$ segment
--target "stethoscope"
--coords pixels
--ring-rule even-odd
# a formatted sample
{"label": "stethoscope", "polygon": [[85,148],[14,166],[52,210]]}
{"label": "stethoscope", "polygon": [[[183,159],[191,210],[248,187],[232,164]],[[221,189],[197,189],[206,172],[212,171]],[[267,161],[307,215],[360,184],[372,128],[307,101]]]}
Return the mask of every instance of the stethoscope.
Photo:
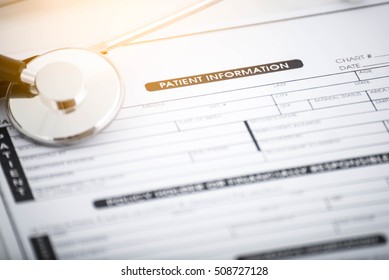
{"label": "stethoscope", "polygon": [[139,38],[206,8],[222,0],[202,0],[196,4],[138,30],[97,46],[98,51],[78,48],[67,48],[55,50],[36,57],[27,63],[0,55],[0,79],[11,82],[6,92],[6,112],[13,125],[19,132],[38,143],[56,145],[71,144],[88,138],[105,128],[114,118],[120,110],[124,97],[124,85],[119,73],[113,64],[104,56],[109,50]]}

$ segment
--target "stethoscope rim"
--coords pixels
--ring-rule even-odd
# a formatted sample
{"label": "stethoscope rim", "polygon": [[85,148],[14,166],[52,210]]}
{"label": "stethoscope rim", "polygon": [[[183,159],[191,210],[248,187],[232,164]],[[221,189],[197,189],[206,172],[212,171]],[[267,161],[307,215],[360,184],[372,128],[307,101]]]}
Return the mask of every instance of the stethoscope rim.
{"label": "stethoscope rim", "polygon": [[[61,146],[74,144],[87,139],[96,134],[102,130],[111,123],[118,113],[124,100],[124,83],[119,72],[113,63],[104,55],[98,52],[92,50],[81,48],[60,48],[35,57],[27,63],[27,67],[38,64],[46,57],[52,56],[64,52],[65,57],[72,52],[82,53],[91,55],[100,61],[99,63],[104,62],[105,67],[109,68],[110,75],[115,77],[116,83],[115,90],[105,94],[110,97],[115,94],[117,98],[111,99],[112,103],[107,110],[95,118],[93,122],[86,125],[81,130],[77,129],[65,135],[54,136],[34,133],[26,124],[30,122],[24,118],[20,119],[20,115],[15,114],[15,104],[20,103],[20,100],[15,101],[12,97],[15,91],[26,90],[26,88],[15,83],[12,83],[8,86],[6,98],[6,112],[12,124],[18,131],[29,139],[37,143],[53,146]],[[78,113],[77,108],[73,112],[67,113],[57,112],[50,117],[59,118],[73,116]],[[31,106],[34,103],[43,108],[37,101],[39,96],[31,98],[27,98],[22,102],[27,103],[31,100]],[[91,113],[99,108],[90,107]],[[43,121],[39,119],[35,121],[39,123]],[[51,110],[46,111],[50,113]],[[52,128],[55,130],[59,128]],[[91,68],[91,65],[87,65]],[[80,113],[80,118],[82,117]]]}

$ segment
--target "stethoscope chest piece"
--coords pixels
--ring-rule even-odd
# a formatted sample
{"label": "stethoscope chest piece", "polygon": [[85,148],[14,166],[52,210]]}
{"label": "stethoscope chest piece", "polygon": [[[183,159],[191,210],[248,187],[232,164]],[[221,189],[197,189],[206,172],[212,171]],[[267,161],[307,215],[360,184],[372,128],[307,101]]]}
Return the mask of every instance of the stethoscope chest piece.
{"label": "stethoscope chest piece", "polygon": [[36,141],[54,145],[74,143],[93,135],[103,129],[112,120],[119,110],[123,101],[124,91],[120,77],[117,71],[107,58],[98,53],[83,49],[60,49],[35,58],[27,64],[28,73],[34,73],[34,81],[32,86],[20,85],[14,83],[10,85],[7,94],[7,112],[13,125],[23,134]]}

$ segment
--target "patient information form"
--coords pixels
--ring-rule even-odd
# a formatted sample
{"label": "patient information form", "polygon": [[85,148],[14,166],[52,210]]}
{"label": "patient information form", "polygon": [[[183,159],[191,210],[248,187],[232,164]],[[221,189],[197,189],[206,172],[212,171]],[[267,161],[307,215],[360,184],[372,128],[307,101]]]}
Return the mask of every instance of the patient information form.
{"label": "patient information form", "polygon": [[41,259],[352,259],[389,259],[389,3],[379,3],[235,28],[128,45],[111,51],[108,55],[125,80],[126,96],[124,105],[117,117],[101,134],[89,141],[72,146],[55,148],[37,145],[23,138],[3,117],[0,121],[1,196],[5,208],[0,212],[2,232],[12,258]]}

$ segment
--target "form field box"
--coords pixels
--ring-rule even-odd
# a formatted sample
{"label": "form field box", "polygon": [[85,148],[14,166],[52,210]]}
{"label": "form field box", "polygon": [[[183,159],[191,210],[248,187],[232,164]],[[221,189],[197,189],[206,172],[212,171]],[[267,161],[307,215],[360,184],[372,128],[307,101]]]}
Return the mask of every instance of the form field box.
{"label": "form field box", "polygon": [[381,87],[383,88],[378,88],[370,90],[367,90],[367,92],[372,100],[382,99],[387,98],[389,98],[389,87]]}
{"label": "form field box", "polygon": [[358,136],[354,137],[333,139],[313,142],[311,143],[300,144],[292,146],[286,146],[273,149],[265,151],[268,160],[275,160],[299,157],[305,155],[322,154],[335,151],[341,151],[347,149],[354,149],[359,147],[363,147],[387,144],[389,143],[389,134],[386,132],[377,134]]}
{"label": "form field box", "polygon": [[356,126],[345,127],[330,129],[326,129],[312,132],[297,134],[293,134],[276,138],[270,138],[261,140],[260,143],[262,147],[265,151],[269,149],[276,149],[290,146],[293,147],[293,146],[297,147],[300,145],[319,145],[323,142],[327,143],[331,142],[336,143],[340,139],[348,138],[353,137],[357,137],[363,135],[370,135],[380,133],[380,132],[385,133],[386,129],[381,121],[376,123],[360,125]]}
{"label": "form field box", "polygon": [[[389,98],[385,98],[385,99],[374,100],[373,102],[377,110],[385,110],[389,109]],[[389,116],[389,111],[388,113],[388,118]]]}
{"label": "form field box", "polygon": [[313,110],[309,111],[277,116],[267,117],[256,119],[250,120],[250,125],[253,130],[264,131],[268,131],[273,130],[278,127],[282,129],[287,125],[292,125],[301,122],[310,122],[316,120],[334,118],[347,115],[355,115],[363,113],[376,111],[373,105],[370,101],[355,104],[347,105],[336,107],[325,108],[318,110]]}
{"label": "form field box", "polygon": [[328,107],[357,103],[366,101],[370,101],[366,93],[364,92],[355,92],[353,93],[348,93],[337,95],[326,96],[318,98],[310,99],[310,103],[311,103],[314,109],[324,108]]}
{"label": "form field box", "polygon": [[368,69],[355,71],[361,80],[376,79],[376,78],[385,77],[389,76],[389,66],[384,66],[380,67]]}
{"label": "form field box", "polygon": [[297,102],[285,103],[278,105],[279,108],[282,114],[292,113],[296,112],[300,112],[305,111],[312,110],[312,108],[308,101],[299,101]]}
{"label": "form field box", "polygon": [[275,115],[279,115],[279,112],[276,106],[267,106],[269,107],[257,108],[243,111],[220,114],[199,116],[197,117],[177,121],[177,124],[181,130],[185,130],[198,128],[211,126],[215,126],[229,123],[242,121],[254,119],[254,118],[270,116]]}

